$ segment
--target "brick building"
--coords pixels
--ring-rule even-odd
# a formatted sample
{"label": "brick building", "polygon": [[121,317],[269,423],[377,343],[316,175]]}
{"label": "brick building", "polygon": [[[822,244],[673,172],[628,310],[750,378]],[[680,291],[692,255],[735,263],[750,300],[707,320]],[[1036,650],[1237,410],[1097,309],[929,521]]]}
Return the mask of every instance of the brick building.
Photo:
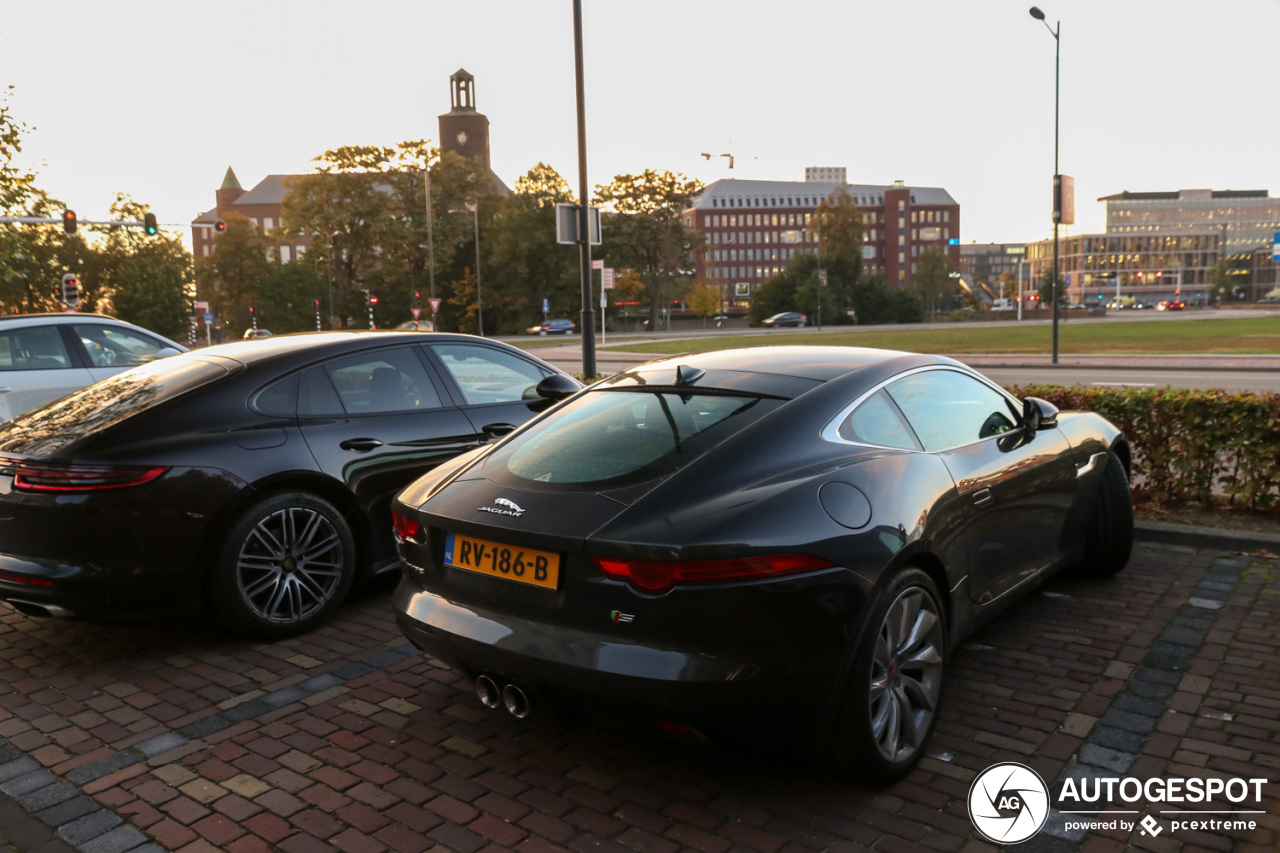
{"label": "brick building", "polygon": [[[706,256],[695,259],[696,273],[728,285],[733,304],[746,305],[754,289],[782,270],[797,252],[816,251],[819,237],[809,226],[818,204],[842,187],[854,200],[866,226],[862,268],[866,274],[882,273],[888,286],[911,287],[919,255],[930,247],[943,251],[954,265],[959,263],[960,212],[958,203],[942,188],[909,187],[900,181],[888,186],[851,184],[826,180],[795,182],[727,179],[709,184],[683,215],[685,224],[705,235],[708,245]],[[812,167],[807,174],[823,176],[832,174],[830,167]]]}

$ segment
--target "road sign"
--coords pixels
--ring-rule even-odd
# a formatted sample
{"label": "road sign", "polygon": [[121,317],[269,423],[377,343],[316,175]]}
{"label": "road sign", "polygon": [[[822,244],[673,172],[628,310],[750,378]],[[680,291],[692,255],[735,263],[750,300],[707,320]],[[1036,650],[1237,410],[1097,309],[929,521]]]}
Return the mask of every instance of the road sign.
{"label": "road sign", "polygon": [[1272,262],[1280,262],[1280,232],[1275,232],[1273,238],[1273,247]]}
{"label": "road sign", "polygon": [[542,304],[542,313],[547,314],[549,313],[549,300],[546,298],[544,298]]}
{"label": "road sign", "polygon": [[[578,214],[579,205],[561,203],[556,205],[556,231],[557,243],[564,244],[579,244]],[[588,207],[588,221],[589,243],[593,245],[601,245],[601,236],[600,211],[598,207]]]}
{"label": "road sign", "polygon": [[602,268],[602,290],[610,290],[615,288],[615,270],[612,268]]}
{"label": "road sign", "polygon": [[411,308],[411,313],[414,320],[418,320],[422,310],[418,307]]}
{"label": "road sign", "polygon": [[213,315],[209,312],[205,312],[203,315],[203,321],[205,325],[211,324],[213,320]]}
{"label": "road sign", "polygon": [[592,270],[604,270],[604,263],[603,259],[592,259]]}
{"label": "road sign", "polygon": [[429,298],[428,301],[432,311],[433,315],[437,313],[441,302],[440,298]]}

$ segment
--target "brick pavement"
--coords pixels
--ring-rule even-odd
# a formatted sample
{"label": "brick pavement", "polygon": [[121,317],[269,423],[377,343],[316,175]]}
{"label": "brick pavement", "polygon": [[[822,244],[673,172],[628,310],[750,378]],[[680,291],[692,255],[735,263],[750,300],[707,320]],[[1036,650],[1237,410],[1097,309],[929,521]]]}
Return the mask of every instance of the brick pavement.
{"label": "brick pavement", "polygon": [[[389,616],[385,583],[348,606],[337,621],[305,636],[272,645],[239,641],[202,625],[116,626],[30,619],[0,607],[0,851],[323,851],[671,851],[798,853],[816,850],[997,850],[974,830],[965,805],[974,775],[998,761],[1031,765],[1056,790],[1063,779],[1112,774],[1144,778],[1206,775],[1280,777],[1280,558],[1142,543],[1122,576],[1102,582],[1060,577],[979,632],[953,654],[940,723],[929,755],[907,779],[882,791],[853,785],[796,765],[730,750],[653,741],[585,722],[533,717],[527,724],[480,708],[463,680],[406,646]],[[1280,784],[1272,783],[1253,831],[1070,832],[1056,813],[1023,850],[1259,851],[1280,848]],[[1166,819],[1155,805],[1139,804],[1139,815]]]}

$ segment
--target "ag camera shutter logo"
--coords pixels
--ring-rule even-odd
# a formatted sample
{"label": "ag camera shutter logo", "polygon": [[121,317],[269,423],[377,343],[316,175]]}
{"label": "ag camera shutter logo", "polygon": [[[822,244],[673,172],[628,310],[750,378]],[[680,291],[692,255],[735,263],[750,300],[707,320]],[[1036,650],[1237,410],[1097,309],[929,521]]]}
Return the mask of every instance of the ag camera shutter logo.
{"label": "ag camera shutter logo", "polygon": [[1002,763],[993,766],[979,774],[971,786],[968,801],[968,808],[972,822],[982,835],[991,841],[1002,844],[1015,844],[1027,840],[1040,831],[1048,815],[1050,801],[1048,789],[1042,778],[1031,768],[1015,763]]}

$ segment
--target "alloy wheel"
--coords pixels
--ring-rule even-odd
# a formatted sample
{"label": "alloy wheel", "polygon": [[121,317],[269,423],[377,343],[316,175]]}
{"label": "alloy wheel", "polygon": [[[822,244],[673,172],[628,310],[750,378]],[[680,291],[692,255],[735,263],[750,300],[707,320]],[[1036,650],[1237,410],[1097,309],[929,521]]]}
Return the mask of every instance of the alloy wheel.
{"label": "alloy wheel", "polygon": [[923,747],[931,728],[941,694],[944,643],[943,624],[936,600],[921,587],[910,587],[899,594],[890,607],[881,626],[876,640],[868,693],[872,737],[881,756],[891,762],[905,761]]}
{"label": "alloy wheel", "polygon": [[258,618],[274,624],[291,624],[305,619],[325,606],[339,590],[346,561],[342,539],[333,523],[321,513],[311,508],[294,506],[281,509],[263,517],[246,536],[237,558],[235,572],[237,588],[245,603]]}

